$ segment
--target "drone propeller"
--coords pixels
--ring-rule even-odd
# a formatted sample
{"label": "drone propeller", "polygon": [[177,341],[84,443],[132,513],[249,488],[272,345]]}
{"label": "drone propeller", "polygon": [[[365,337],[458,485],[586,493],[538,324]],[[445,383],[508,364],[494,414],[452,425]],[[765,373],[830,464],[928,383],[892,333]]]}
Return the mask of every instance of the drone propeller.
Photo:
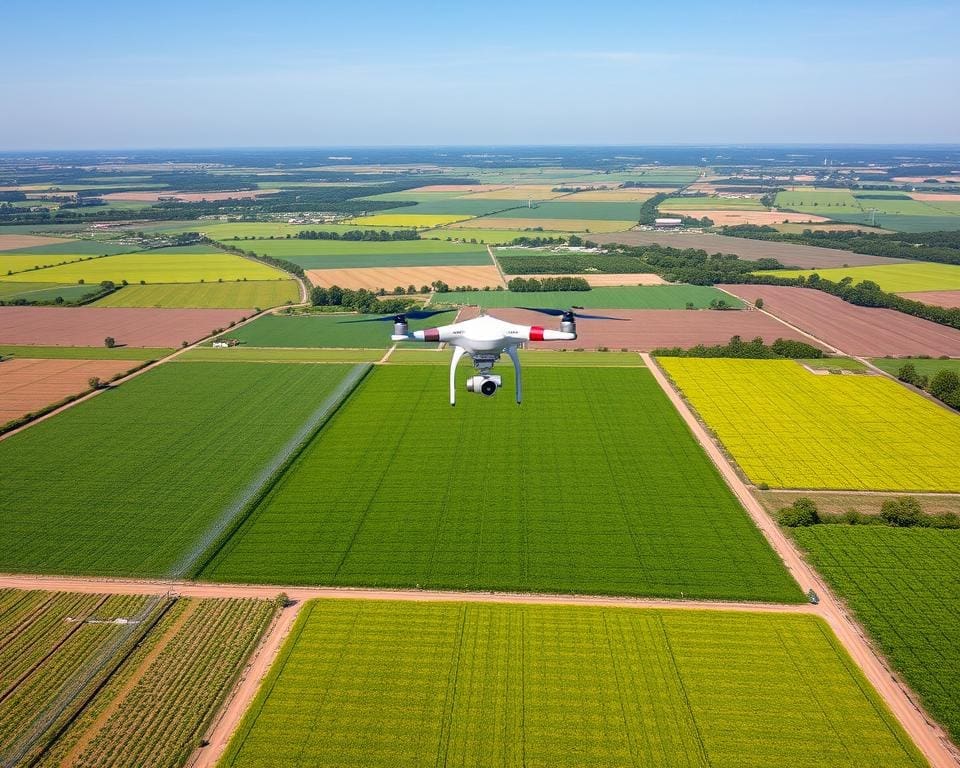
{"label": "drone propeller", "polygon": [[516,308],[554,316],[559,316],[565,321],[570,321],[575,318],[580,319],[597,319],[610,320],[629,321],[631,318],[624,318],[595,315],[574,312],[573,309],[569,310],[550,308],[521,307]]}
{"label": "drone propeller", "polygon": [[425,319],[440,314],[457,311],[453,308],[441,310],[414,310],[386,316],[339,321],[343,323],[378,322],[391,321],[395,323],[403,323],[410,319]]}

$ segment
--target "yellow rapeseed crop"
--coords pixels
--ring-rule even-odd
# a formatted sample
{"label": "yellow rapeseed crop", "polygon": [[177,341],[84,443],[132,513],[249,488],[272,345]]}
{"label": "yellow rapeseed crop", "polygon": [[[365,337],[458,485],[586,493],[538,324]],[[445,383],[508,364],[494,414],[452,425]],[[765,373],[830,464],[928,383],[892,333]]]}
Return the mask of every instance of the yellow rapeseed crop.
{"label": "yellow rapeseed crop", "polygon": [[793,361],[763,360],[664,358],[658,360],[753,483],[786,488],[847,489],[894,491],[960,491],[960,417],[884,377],[865,375],[816,375]]}
{"label": "yellow rapeseed crop", "polygon": [[349,224],[363,226],[404,227],[427,228],[432,228],[466,220],[472,218],[470,215],[430,214],[376,214],[368,216],[355,218],[345,222]]}

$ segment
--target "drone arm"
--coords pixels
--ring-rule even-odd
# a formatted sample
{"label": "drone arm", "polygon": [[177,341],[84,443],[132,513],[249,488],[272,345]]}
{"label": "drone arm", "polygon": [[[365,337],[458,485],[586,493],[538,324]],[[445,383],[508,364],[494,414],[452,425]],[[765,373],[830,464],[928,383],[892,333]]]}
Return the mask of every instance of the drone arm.
{"label": "drone arm", "polygon": [[575,329],[571,332],[548,329],[538,326],[533,326],[529,328],[528,337],[529,341],[558,341],[575,340],[577,336]]}
{"label": "drone arm", "polygon": [[458,346],[453,346],[453,352],[450,369],[450,402],[451,406],[455,406],[456,396],[456,368],[461,358],[465,353],[465,349]]}
{"label": "drone arm", "polygon": [[516,401],[519,405],[521,402],[521,371],[520,362],[516,346],[511,345],[506,348],[506,352],[511,359],[513,363],[515,371],[516,389]]}

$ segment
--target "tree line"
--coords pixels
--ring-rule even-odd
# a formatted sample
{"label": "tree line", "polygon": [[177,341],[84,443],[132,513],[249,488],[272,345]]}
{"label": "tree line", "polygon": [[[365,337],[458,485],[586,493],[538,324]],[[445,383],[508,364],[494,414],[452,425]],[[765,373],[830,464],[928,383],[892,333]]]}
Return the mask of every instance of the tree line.
{"label": "tree line", "polygon": [[560,291],[590,291],[591,287],[586,279],[578,277],[546,277],[541,279],[516,277],[510,280],[507,285],[508,289],[513,292],[537,292]]}
{"label": "tree line", "polygon": [[818,359],[824,356],[823,351],[819,348],[798,340],[779,338],[768,346],[760,336],[750,341],[743,341],[739,335],[734,335],[727,344],[709,346],[701,344],[687,349],[679,347],[653,349],[652,354],[659,357],[722,358],[757,359]]}
{"label": "tree line", "polygon": [[931,376],[919,374],[915,366],[911,363],[906,363],[898,369],[897,378],[906,383],[924,390],[953,409],[960,410],[960,375],[955,371],[948,369],[941,369]]}

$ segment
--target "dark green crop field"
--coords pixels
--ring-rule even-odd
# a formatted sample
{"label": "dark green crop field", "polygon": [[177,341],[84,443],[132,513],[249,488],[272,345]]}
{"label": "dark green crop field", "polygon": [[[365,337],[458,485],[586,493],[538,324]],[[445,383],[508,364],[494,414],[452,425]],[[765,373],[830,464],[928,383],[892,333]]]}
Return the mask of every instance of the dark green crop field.
{"label": "dark green crop field", "polygon": [[807,528],[792,529],[795,539],[810,553],[813,563],[847,602],[895,667],[920,696],[930,713],[948,729],[955,741],[960,740],[960,530],[902,529],[879,526],[818,525]]}
{"label": "dark green crop field", "polygon": [[464,392],[460,373],[458,407],[450,408],[444,366],[381,366],[371,374],[203,573],[208,580],[283,583],[554,591],[795,602],[802,598],[798,588],[747,516],[647,370],[640,368],[533,368],[525,372],[526,398],[521,408],[512,401],[512,376],[503,368],[505,391],[490,401]]}
{"label": "dark green crop field", "polygon": [[63,254],[88,256],[117,255],[142,250],[136,245],[125,245],[112,242],[89,239],[66,239],[61,243],[53,243],[3,251],[4,254],[29,254],[52,255]]}
{"label": "dark green crop field", "polygon": [[393,266],[397,267],[442,265],[453,266],[490,264],[491,259],[484,245],[464,244],[428,239],[409,241],[362,241],[277,239],[270,240],[240,241],[237,245],[243,250],[287,260],[307,269],[357,268]]}
{"label": "dark green crop field", "polygon": [[921,756],[824,623],[813,616],[556,606],[330,600],[308,602],[221,762],[221,768],[387,766],[538,766],[556,768],[609,767],[842,768],[923,766]]}
{"label": "dark green crop field", "polygon": [[[563,219],[581,219],[637,221],[640,217],[641,203],[627,202],[542,202],[531,208],[521,207],[490,215],[491,221],[500,218]],[[408,208],[403,210],[412,212],[414,208]]]}
{"label": "dark green crop field", "polygon": [[482,216],[500,211],[515,209],[527,206],[527,200],[509,199],[475,199],[460,197],[426,201],[422,200],[411,206],[405,206],[377,212],[391,214],[441,214]]}
{"label": "dark green crop field", "polygon": [[161,576],[184,559],[215,520],[242,496],[253,479],[289,442],[330,391],[338,384],[351,366],[247,363],[197,363],[162,366],[0,443],[0,572],[19,572]]}
{"label": "dark green crop field", "polygon": [[723,300],[730,306],[738,308],[744,306],[741,301],[710,286],[676,285],[598,287],[588,291],[515,292],[509,291],[488,291],[450,292],[433,295],[431,305],[449,304],[476,305],[487,308],[530,306],[565,309],[575,306],[598,309],[683,309],[689,304],[701,309],[709,307],[711,301]]}
{"label": "dark green crop field", "polygon": [[[308,315],[266,315],[238,329],[232,329],[223,336],[238,339],[244,346],[255,347],[319,348],[362,348],[385,349],[394,343],[389,339],[394,327],[391,322],[346,322],[372,316],[345,313],[319,314]],[[408,325],[411,331],[452,322],[455,315],[452,311],[449,315],[442,315],[425,320],[411,320]],[[436,348],[435,344],[410,343],[422,348]]]}

